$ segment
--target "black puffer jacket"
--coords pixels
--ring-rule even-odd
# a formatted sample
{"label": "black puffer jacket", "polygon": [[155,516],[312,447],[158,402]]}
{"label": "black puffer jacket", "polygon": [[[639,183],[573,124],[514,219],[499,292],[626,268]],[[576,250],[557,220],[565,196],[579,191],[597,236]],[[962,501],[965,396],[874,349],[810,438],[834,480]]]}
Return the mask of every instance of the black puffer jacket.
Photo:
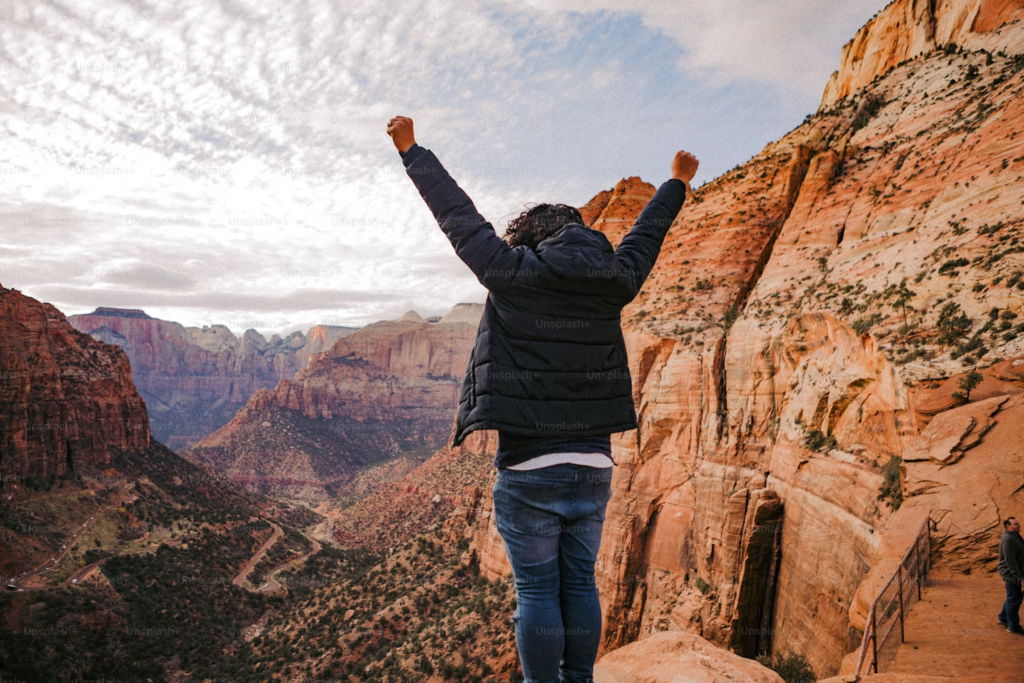
{"label": "black puffer jacket", "polygon": [[685,200],[685,184],[674,178],[663,183],[638,218],[631,231],[614,250],[604,234],[579,224],[567,224],[539,244],[535,251],[526,246],[512,248],[499,237],[432,152],[416,144],[402,156],[407,172],[458,254],[489,291],[461,391],[452,445],[457,447],[472,430],[489,429],[525,436],[597,436],[638,428],[627,355],[620,324],[620,310],[637,296],[655,263],[663,241]]}

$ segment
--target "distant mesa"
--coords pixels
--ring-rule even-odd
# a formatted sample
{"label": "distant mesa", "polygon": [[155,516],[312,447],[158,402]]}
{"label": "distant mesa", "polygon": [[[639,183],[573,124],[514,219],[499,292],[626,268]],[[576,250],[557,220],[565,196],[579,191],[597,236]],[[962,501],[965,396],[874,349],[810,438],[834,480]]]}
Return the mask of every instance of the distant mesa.
{"label": "distant mesa", "polygon": [[382,322],[408,322],[442,324],[478,324],[483,312],[484,305],[476,303],[457,303],[450,311],[443,315],[424,318],[416,311],[410,310],[399,317],[389,321],[379,321]]}
{"label": "distant mesa", "polygon": [[463,323],[478,324],[482,315],[484,305],[475,303],[460,303],[455,305],[451,311],[441,317],[439,322],[443,324],[456,323]]}
{"label": "distant mesa", "polygon": [[376,322],[338,341],[328,350],[311,356],[308,365],[292,379],[253,393],[245,407],[227,424],[181,453],[190,462],[211,466],[253,490],[304,502],[322,501],[350,481],[359,469],[386,459],[413,452],[433,452],[447,442],[483,305],[462,303],[432,324],[413,310],[393,320]]}
{"label": "distant mesa", "polygon": [[151,317],[142,310],[99,307],[92,314],[71,316],[67,319],[75,328],[99,341],[118,346],[129,356],[133,380],[144,400],[155,437],[172,448],[181,448],[190,445],[228,422],[257,389],[275,387],[279,381],[289,379],[306,366],[311,356],[325,352],[338,340],[359,330],[355,327],[313,326],[306,335],[297,330],[284,338],[273,334],[269,340],[254,330],[246,330],[239,338],[227,326],[218,324],[200,327],[184,327],[178,323]]}
{"label": "distant mesa", "polygon": [[252,328],[238,336],[223,324],[190,327],[152,317],[138,309],[100,307],[90,314],[69,316],[68,320],[77,329],[100,341],[121,347],[130,358],[133,381],[145,400],[154,435],[173,449],[185,448],[225,425],[258,389],[274,389],[280,381],[294,379],[298,372],[309,367],[311,360],[330,351],[336,342],[362,329],[381,335],[394,334],[395,322],[402,329],[419,325],[462,323],[477,325],[483,310],[483,304],[460,303],[445,315],[425,319],[415,311],[409,311],[394,321],[382,321],[363,328],[332,325],[315,325],[306,334],[296,331],[285,336],[271,335],[269,340]]}
{"label": "distant mesa", "polygon": [[141,309],[126,309],[107,307],[98,307],[95,311],[87,315],[94,316],[98,316],[126,318],[153,319]]}

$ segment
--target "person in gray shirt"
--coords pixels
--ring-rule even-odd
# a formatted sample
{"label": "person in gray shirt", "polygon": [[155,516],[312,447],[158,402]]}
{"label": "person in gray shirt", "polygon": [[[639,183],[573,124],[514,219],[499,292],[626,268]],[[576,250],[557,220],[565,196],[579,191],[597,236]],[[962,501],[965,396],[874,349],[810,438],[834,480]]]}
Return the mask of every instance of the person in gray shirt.
{"label": "person in gray shirt", "polygon": [[1022,587],[1024,583],[1024,541],[1020,534],[1021,525],[1017,518],[1011,517],[1003,521],[1005,529],[1000,539],[999,550],[998,571],[1005,584],[1006,598],[997,622],[1007,627],[1008,632],[1024,636],[1020,623],[1019,611],[1024,598]]}

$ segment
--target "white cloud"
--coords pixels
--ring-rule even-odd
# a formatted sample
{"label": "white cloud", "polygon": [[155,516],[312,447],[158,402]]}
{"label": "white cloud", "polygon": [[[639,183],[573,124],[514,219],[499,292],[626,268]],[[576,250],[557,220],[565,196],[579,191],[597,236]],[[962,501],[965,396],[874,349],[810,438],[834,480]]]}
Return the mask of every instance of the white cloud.
{"label": "white cloud", "polygon": [[633,13],[639,15],[646,25],[676,39],[687,53],[678,62],[679,69],[720,82],[759,81],[781,88],[820,94],[827,76],[839,66],[839,49],[870,16],[888,4],[888,0],[847,0],[838,3],[833,0],[715,0],[711,2],[686,2],[678,0],[513,0],[518,3],[545,11],[590,13],[600,11]]}
{"label": "white cloud", "polygon": [[[0,20],[0,281],[75,314],[103,304],[140,308],[192,325],[262,321],[272,330],[320,323],[363,324],[415,308],[425,315],[441,313],[459,301],[483,301],[485,292],[443,237],[408,177],[383,128],[392,114],[413,115],[421,142],[433,150],[498,230],[529,201],[580,203],[629,174],[660,182],[678,145],[704,146],[703,173],[729,168],[814,106],[828,72],[819,63],[838,63],[839,46],[879,2],[855,1],[838,10],[814,0],[780,0],[775,4],[724,0],[711,7],[619,0],[534,0],[528,5],[482,0],[297,2],[175,0],[128,4],[115,0],[3,0]],[[794,105],[786,100],[791,87],[815,91]],[[736,80],[770,85],[721,90]]]}

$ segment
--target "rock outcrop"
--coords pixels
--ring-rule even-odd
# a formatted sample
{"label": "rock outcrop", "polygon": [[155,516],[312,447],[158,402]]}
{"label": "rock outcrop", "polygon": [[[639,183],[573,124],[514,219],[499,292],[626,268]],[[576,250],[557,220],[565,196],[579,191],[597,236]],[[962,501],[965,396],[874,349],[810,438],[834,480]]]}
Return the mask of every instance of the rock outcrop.
{"label": "rock outcrop", "polygon": [[76,329],[106,343],[121,347],[130,359],[134,383],[146,401],[154,436],[172,448],[181,448],[197,441],[226,423],[258,388],[273,388],[280,380],[293,378],[298,371],[306,366],[310,357],[325,351],[337,340],[359,328],[315,326],[305,335],[297,331],[282,339],[275,334],[269,341],[254,330],[248,330],[239,338],[223,325],[186,328],[178,323],[156,319],[137,309],[101,308],[89,314],[69,316],[69,320]]}
{"label": "rock outcrop", "polygon": [[124,353],[75,330],[54,306],[34,300],[18,291],[0,286],[0,490],[12,488],[27,478],[43,481],[80,469],[84,465],[108,463],[115,450],[132,451],[148,448],[150,436],[145,404],[133,385],[128,359]]}
{"label": "rock outcrop", "polygon": [[290,380],[281,381],[274,389],[258,389],[229,423],[182,453],[187,459],[215,467],[236,481],[263,492],[303,500],[322,500],[345,485],[360,468],[401,454],[430,453],[445,444],[483,306],[479,304],[461,304],[439,321],[430,324],[412,311],[395,320],[371,324],[337,341],[329,350],[311,356],[309,366]]}
{"label": "rock outcrop", "polygon": [[1011,25],[1024,18],[1024,2],[1015,0],[896,0],[878,13],[843,47],[840,69],[832,75],[822,99],[822,109],[831,106],[908,60],[938,48],[952,44],[971,50],[1003,51],[1012,54],[1024,53],[1024,38]]}
{"label": "rock outcrop", "polygon": [[746,683],[782,683],[783,679],[775,672],[755,662],[736,655],[715,646],[698,636],[681,632],[654,634],[645,639],[620,648],[604,656],[596,663],[593,676],[595,683],[674,683],[685,680],[689,683],[717,683],[721,681],[742,681]]}
{"label": "rock outcrop", "polygon": [[[922,506],[939,520],[939,550],[964,565],[990,562],[996,511],[1023,504],[1019,465],[1008,455],[1011,419],[1020,385],[1012,361],[1024,354],[1024,97],[1024,24],[1020,2],[939,1],[929,9],[934,35],[920,39],[920,24],[895,17],[920,12],[926,3],[897,0],[859,34],[819,113],[746,163],[693,193],[670,231],[649,281],[622,315],[641,429],[612,436],[616,470],[596,575],[605,616],[604,653],[662,631],[687,631],[749,656],[768,651],[802,653],[821,677],[834,674],[861,635],[850,611],[869,572],[900,545],[893,512],[903,498],[902,516]],[[632,177],[595,197],[584,209],[587,220],[618,243],[654,188]],[[508,571],[492,521],[483,514],[473,543],[485,574],[496,576]],[[965,373],[980,367],[985,376],[963,408],[953,395]],[[1004,456],[975,457],[987,443],[1002,443]]]}

